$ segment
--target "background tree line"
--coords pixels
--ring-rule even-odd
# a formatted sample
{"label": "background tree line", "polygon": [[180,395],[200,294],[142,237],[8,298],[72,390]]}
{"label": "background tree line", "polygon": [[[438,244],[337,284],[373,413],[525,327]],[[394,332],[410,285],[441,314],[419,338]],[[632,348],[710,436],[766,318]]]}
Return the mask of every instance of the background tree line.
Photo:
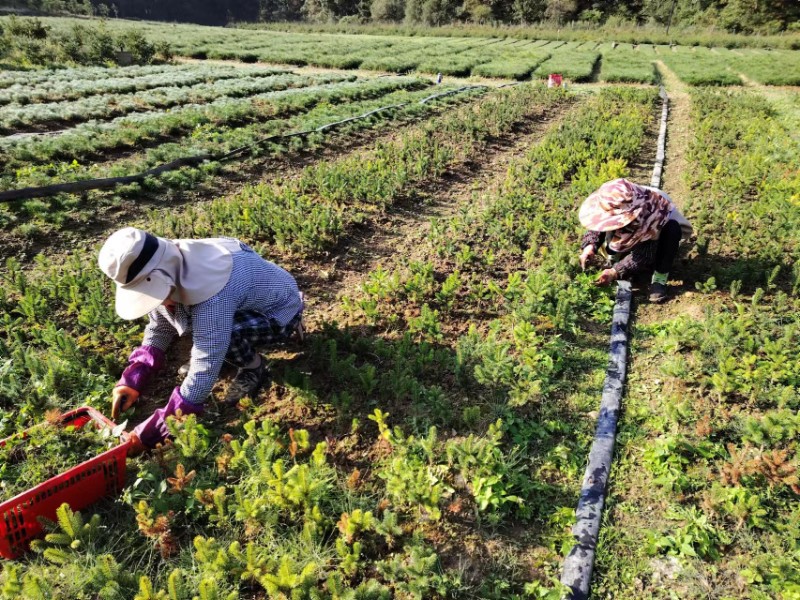
{"label": "background tree line", "polygon": [[356,23],[385,22],[436,26],[456,23],[519,24],[581,22],[591,24],[630,22],[640,24],[666,24],[671,18],[674,24],[716,27],[735,33],[773,33],[788,30],[800,30],[800,0],[204,0],[200,2],[189,0],[70,0],[0,0],[0,9],[25,10],[42,13],[99,14],[103,16],[189,22],[222,25],[232,22],[277,21],[352,22]]}

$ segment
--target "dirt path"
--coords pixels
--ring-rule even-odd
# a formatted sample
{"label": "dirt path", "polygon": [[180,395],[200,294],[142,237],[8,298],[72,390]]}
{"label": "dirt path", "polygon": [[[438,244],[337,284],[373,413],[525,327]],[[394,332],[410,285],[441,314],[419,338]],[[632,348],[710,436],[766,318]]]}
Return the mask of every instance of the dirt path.
{"label": "dirt path", "polygon": [[662,77],[663,84],[668,94],[670,101],[670,107],[667,128],[667,140],[665,165],[661,188],[669,193],[679,207],[683,206],[690,193],[686,178],[688,167],[686,152],[691,140],[690,120],[691,102],[688,87],[659,59],[657,65]]}

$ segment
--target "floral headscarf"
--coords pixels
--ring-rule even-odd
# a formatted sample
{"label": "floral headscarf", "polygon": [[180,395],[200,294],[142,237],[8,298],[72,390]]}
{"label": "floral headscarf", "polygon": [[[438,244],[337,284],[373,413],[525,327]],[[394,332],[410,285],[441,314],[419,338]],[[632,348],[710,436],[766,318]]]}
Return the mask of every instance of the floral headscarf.
{"label": "floral headscarf", "polygon": [[622,253],[629,251],[641,242],[658,239],[661,230],[668,220],[674,207],[670,200],[658,192],[633,183],[625,179],[615,179],[604,184],[584,201],[579,212],[579,218],[582,225],[593,231],[607,232],[608,247],[615,252]]}

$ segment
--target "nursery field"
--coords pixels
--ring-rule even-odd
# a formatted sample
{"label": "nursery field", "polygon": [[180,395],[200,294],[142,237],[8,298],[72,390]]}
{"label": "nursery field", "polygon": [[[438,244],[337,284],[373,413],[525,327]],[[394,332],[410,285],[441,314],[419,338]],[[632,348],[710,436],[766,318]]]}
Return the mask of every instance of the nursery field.
{"label": "nursery field", "polygon": [[[108,178],[126,177],[180,161],[177,169],[111,190],[57,195],[53,200],[21,199],[0,205],[0,227],[12,233],[16,244],[26,244],[35,237],[60,228],[74,229],[107,213],[115,214],[134,199],[139,203],[162,203],[168,198],[184,199],[231,186],[231,181],[258,178],[259,172],[243,172],[241,159],[270,159],[275,163],[318,151],[325,143],[356,144],[371,131],[429,116],[448,106],[468,101],[483,90],[448,84],[431,89],[430,80],[399,76],[375,77],[328,71],[304,75],[273,67],[194,65],[116,68],[109,77],[109,69],[81,68],[56,71],[51,78],[38,71],[7,71],[0,76],[0,127],[7,134],[0,139],[0,192]],[[318,128],[384,107],[392,108],[346,124],[300,137],[279,136]],[[224,164],[217,159],[237,150],[237,162]]]}
{"label": "nursery field", "polygon": [[[294,271],[314,299],[312,335],[303,348],[290,347],[276,356],[274,385],[234,415],[213,407],[206,419],[175,422],[176,443],[167,453],[131,464],[134,475],[120,502],[98,507],[103,525],[79,529],[77,551],[61,536],[38,546],[41,557],[3,566],[3,589],[9,598],[22,589],[28,597],[196,597],[493,597],[540,596],[555,586],[585,451],[591,438],[594,389],[604,368],[602,325],[610,314],[610,299],[568,261],[574,224],[561,216],[576,193],[586,194],[602,177],[630,172],[653,127],[655,91],[612,89],[588,97],[527,85],[496,92],[410,127],[391,140],[307,166],[289,181],[258,183],[217,201],[140,217],[140,224],[162,235],[238,235]],[[89,250],[66,257],[40,255],[32,266],[9,262],[3,274],[4,435],[36,421],[45,409],[84,403],[106,408],[108,391],[140,329],[115,318],[107,286]],[[336,273],[329,253],[368,252],[378,245],[359,243],[368,230],[379,236],[396,208],[424,210],[457,176],[474,177],[486,156],[514,149],[512,162],[485,165],[499,194],[434,221],[425,236],[389,261],[347,265],[362,283],[339,286],[351,277]],[[175,380],[168,372],[149,402]],[[476,181],[455,186],[468,194]]]}
{"label": "nursery field", "polygon": [[[387,35],[355,35],[251,29],[235,29],[187,25],[111,20],[106,25],[112,31],[124,31],[134,27],[155,42],[168,42],[177,55],[199,59],[236,60],[251,63],[259,62],[343,69],[358,69],[400,73],[442,74],[446,76],[463,77],[471,76],[522,80],[547,78],[550,73],[559,73],[573,82],[596,81],[653,83],[658,77],[654,64],[659,60],[666,62],[685,83],[692,85],[742,85],[742,75],[766,85],[800,85],[800,51],[783,48],[737,48],[619,43],[613,40],[593,41],[534,40],[511,37],[443,37]],[[43,20],[57,29],[68,29],[77,21],[69,19],[49,18]]]}
{"label": "nursery field", "polygon": [[[800,598],[798,438],[800,301],[800,91],[770,76],[787,76],[796,52],[470,38],[414,38],[249,31],[146,24],[148,38],[168,37],[178,53],[239,62],[190,61],[164,65],[0,72],[0,191],[129,175],[178,159],[208,155],[208,159],[122,187],[0,203],[0,439],[44,421],[30,439],[0,448],[0,502],[49,472],[47,461],[66,465],[110,444],[107,433],[80,436],[53,428],[59,413],[85,404],[110,412],[110,392],[145,324],[121,321],[114,313],[112,288],[95,263],[100,242],[117,227],[135,225],[167,238],[236,236],[295,275],[308,300],[306,338],[269,351],[273,381],[255,397],[231,409],[220,402],[233,373],[224,371],[204,414],[171,420],[174,443],[129,463],[124,493],[80,513],[62,507],[49,535],[20,560],[0,562],[0,600],[439,599],[561,599],[560,580],[605,375],[613,294],[580,269],[577,207],[600,183],[620,176],[647,183],[655,156],[661,102],[655,82],[664,80],[673,97],[665,185],[696,228],[673,273],[673,301],[658,307],[637,292],[629,380],[593,583],[593,598]],[[166,401],[190,348],[181,340],[138,406],[122,416],[129,428]],[[456,74],[523,79],[557,70],[593,84],[551,90],[537,80],[506,87],[432,81],[445,64]],[[271,137],[321,126],[389,106],[393,108],[301,137]],[[244,146],[234,161],[216,159]]]}

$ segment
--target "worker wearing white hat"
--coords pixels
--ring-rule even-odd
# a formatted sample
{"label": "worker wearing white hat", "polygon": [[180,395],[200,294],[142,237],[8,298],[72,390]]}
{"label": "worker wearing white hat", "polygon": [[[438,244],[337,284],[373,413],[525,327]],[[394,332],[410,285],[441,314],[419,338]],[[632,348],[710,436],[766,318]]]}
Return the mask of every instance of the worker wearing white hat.
{"label": "worker wearing white hat", "polygon": [[302,334],[302,296],[293,277],[283,269],[259,256],[245,244],[231,237],[195,240],[170,240],[154,236],[137,228],[127,227],[112,234],[101,249],[98,260],[100,267],[116,284],[116,310],[120,317],[131,320],[150,315],[142,344],[129,356],[129,364],[114,390],[112,412],[113,418],[136,402],[143,388],[165,361],[165,352],[176,336],[191,333],[193,342],[191,359],[182,385],[175,388],[167,404],[134,430],[133,437],[145,447],[152,448],[167,437],[166,418],[179,410],[186,415],[201,412],[224,363],[228,361],[240,368],[225,397],[226,402],[233,403],[258,391],[268,373],[265,361],[256,351],[257,347],[288,339],[294,333]]}

